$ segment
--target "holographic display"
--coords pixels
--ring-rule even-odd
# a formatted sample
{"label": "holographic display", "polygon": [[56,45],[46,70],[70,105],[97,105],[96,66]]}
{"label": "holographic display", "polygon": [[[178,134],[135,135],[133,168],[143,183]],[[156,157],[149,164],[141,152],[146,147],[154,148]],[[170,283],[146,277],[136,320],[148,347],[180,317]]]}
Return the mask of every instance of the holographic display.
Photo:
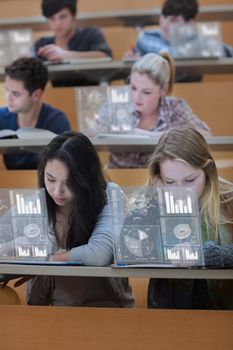
{"label": "holographic display", "polygon": [[[202,242],[200,229],[198,203],[194,187],[155,187],[149,188],[128,188],[124,189],[114,188],[110,194],[112,206],[113,228],[115,260],[116,264],[122,265],[127,264],[156,264],[181,266],[204,265],[202,249]],[[124,198],[124,205],[118,206],[119,201],[115,200],[121,196]]]}

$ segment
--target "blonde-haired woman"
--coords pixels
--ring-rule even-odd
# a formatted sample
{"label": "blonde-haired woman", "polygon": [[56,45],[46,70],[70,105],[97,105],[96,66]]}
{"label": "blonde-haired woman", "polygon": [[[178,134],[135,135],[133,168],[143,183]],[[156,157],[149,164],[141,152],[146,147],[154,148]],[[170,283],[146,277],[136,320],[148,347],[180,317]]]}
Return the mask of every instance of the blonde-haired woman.
{"label": "blonde-haired woman", "polygon": [[[153,53],[147,54],[136,61],[132,68],[130,76],[130,91],[131,99],[129,108],[124,107],[127,111],[126,113],[131,122],[133,133],[152,135],[159,135],[164,131],[176,127],[191,126],[206,135],[210,134],[210,130],[208,126],[195,115],[185,100],[176,97],[168,96],[172,92],[174,81],[175,68],[173,60],[168,53],[164,52],[159,54]],[[137,168],[146,167],[150,154],[144,152],[140,153],[115,153],[110,155],[109,168]],[[111,127],[110,122],[109,109],[109,105],[105,105],[98,114],[97,121],[99,129],[105,132],[109,132]],[[114,113],[114,108],[112,108],[110,113]]]}
{"label": "blonde-haired woman", "polygon": [[[204,248],[205,261],[206,265],[219,267],[228,266],[233,266],[233,184],[223,179],[219,178],[216,166],[213,158],[210,153],[208,146],[204,138],[199,132],[192,128],[174,129],[166,132],[162,135],[150,160],[149,167],[149,187],[158,185],[181,186],[191,185],[196,187],[197,195],[199,201],[202,233]],[[233,309],[233,280],[175,280],[163,280],[151,279],[149,284],[148,293],[148,306],[152,308],[196,308]]]}

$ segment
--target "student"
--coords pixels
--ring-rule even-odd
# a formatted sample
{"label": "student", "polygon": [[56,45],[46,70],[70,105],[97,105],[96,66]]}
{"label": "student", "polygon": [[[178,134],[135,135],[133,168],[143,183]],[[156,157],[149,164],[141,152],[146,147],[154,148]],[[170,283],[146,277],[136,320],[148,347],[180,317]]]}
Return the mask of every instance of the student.
{"label": "student", "polygon": [[[110,210],[111,201],[107,199],[107,192],[118,185],[112,183],[106,183],[102,172],[100,160],[94,147],[87,137],[81,133],[67,132],[54,138],[43,152],[38,173],[40,187],[45,188],[50,226],[51,230],[52,254],[52,261],[73,261],[84,265],[101,266],[110,265],[113,259],[112,224]],[[131,295],[128,280],[119,278],[51,276],[36,276],[29,283],[27,298],[28,303],[32,305],[88,306],[117,307],[134,307],[134,301]]]}
{"label": "student", "polygon": [[[233,266],[233,184],[223,179],[219,178],[216,166],[213,158],[210,153],[207,143],[201,134],[192,128],[185,129],[175,129],[165,132],[161,137],[150,160],[149,167],[149,188],[156,185],[173,186],[195,186],[200,207],[200,212],[202,235],[204,246],[205,265],[219,267],[228,266]],[[189,279],[185,280],[179,279],[151,279],[149,283],[148,294],[148,307],[153,308],[169,308],[192,309],[204,308],[211,309],[233,309],[233,280],[193,280]]]}
{"label": "student", "polygon": [[[210,135],[210,128],[194,114],[185,100],[167,95],[172,92],[174,80],[174,64],[171,56],[167,53],[156,54],[150,53],[138,59],[132,68],[130,76],[130,83],[131,101],[128,110],[132,109],[128,116],[132,125],[134,133],[153,135],[159,135],[164,131],[174,127],[191,126],[199,130],[206,135]],[[115,153],[110,155],[109,168],[140,168],[147,167],[147,163],[150,156],[149,153],[142,152],[140,153]],[[97,116],[97,130],[107,132],[110,124],[109,109],[109,105],[105,105],[99,112]]]}
{"label": "student", "polygon": [[[175,23],[180,24],[191,23],[195,21],[198,13],[198,0],[165,0],[162,7],[161,14],[159,18],[159,29],[142,31],[139,35],[134,52],[138,52],[141,56],[151,52],[159,53],[159,52],[164,50],[172,54],[172,50],[171,45],[169,41],[169,32],[171,24]],[[130,53],[133,54],[133,52]]]}
{"label": "student", "polygon": [[[48,80],[48,73],[47,69],[39,59],[30,57],[25,57],[14,60],[14,62],[5,68],[5,95],[7,107],[0,108],[0,130],[7,129],[16,130],[19,128],[36,128],[49,130],[57,134],[70,129],[70,124],[64,113],[59,110],[54,108],[49,105],[42,102],[43,93]],[[34,154],[25,154],[20,153],[16,154],[10,154],[4,155],[4,162],[7,169],[36,169],[37,167],[38,157]]]}
{"label": "student", "polygon": [[109,56],[111,56],[111,51],[100,29],[96,27],[89,27],[82,29],[76,27],[76,0],[42,0],[41,6],[42,8],[42,14],[48,19],[48,23],[50,28],[54,34],[54,36],[40,38],[35,44],[35,49],[36,55],[45,60],[52,61],[60,61],[78,58],[99,58]]}
{"label": "student", "polygon": [[[138,37],[134,48],[124,54],[124,59],[131,58],[137,58],[151,52],[158,53],[161,51],[166,51],[173,55],[174,55],[173,49],[169,39],[171,28],[174,32],[174,25],[178,25],[189,24],[191,28],[196,26],[196,19],[199,9],[198,0],[165,0],[162,6],[161,14],[159,18],[159,29],[147,30],[141,32]],[[176,75],[175,81],[180,82],[200,81],[202,77],[199,75],[180,73]],[[229,45],[223,44],[223,56],[230,57],[233,55],[233,49]],[[193,35],[190,38],[190,46],[193,40]]]}

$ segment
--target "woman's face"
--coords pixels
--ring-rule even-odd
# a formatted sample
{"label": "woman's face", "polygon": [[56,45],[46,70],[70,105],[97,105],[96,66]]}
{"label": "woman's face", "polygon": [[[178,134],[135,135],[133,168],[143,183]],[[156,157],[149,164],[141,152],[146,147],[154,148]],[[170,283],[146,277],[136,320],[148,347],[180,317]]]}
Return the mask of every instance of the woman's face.
{"label": "woman's face", "polygon": [[165,95],[165,90],[158,85],[157,85],[145,74],[139,74],[138,72],[134,72],[131,76],[130,84],[131,88],[131,93],[133,106],[136,111],[144,115],[148,115],[155,114],[159,106],[160,97]]}
{"label": "woman's face", "polygon": [[70,188],[69,179],[69,174],[67,166],[62,162],[56,159],[47,162],[45,169],[44,176],[44,180],[46,189],[48,193],[56,204],[58,206],[63,208],[68,206],[72,204],[74,198],[74,194]]}
{"label": "woman's face", "polygon": [[160,163],[160,176],[162,181],[164,185],[175,186],[186,186],[188,185],[195,186],[197,194],[198,200],[202,196],[206,183],[205,172],[201,169],[195,168],[183,161],[179,160],[174,160],[166,159]]}

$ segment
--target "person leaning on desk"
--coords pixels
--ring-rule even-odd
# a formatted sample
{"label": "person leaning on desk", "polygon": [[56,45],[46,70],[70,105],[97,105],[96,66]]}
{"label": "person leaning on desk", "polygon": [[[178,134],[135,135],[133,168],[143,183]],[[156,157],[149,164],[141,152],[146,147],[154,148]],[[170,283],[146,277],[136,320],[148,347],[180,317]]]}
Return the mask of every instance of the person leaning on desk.
{"label": "person leaning on desk", "polygon": [[[192,126],[198,130],[206,136],[210,134],[210,130],[208,126],[195,115],[185,100],[171,96],[166,96],[172,92],[174,80],[174,75],[175,69],[173,59],[169,54],[164,52],[159,54],[154,53],[150,53],[138,59],[131,69],[130,80],[130,86],[131,100],[126,104],[122,105],[119,103],[104,104],[97,114],[96,121],[96,126],[93,133],[109,132],[111,123],[111,119],[118,111],[114,112],[114,108],[122,107],[125,111],[126,115],[125,119],[128,125],[132,125],[132,134],[143,134],[151,136],[158,135],[165,131],[174,127]],[[145,152],[129,153],[114,153],[110,154],[108,168],[146,168],[150,154]]]}
{"label": "person leaning on desk", "polygon": [[[119,187],[115,184],[106,182],[102,171],[102,167],[95,148],[89,139],[81,133],[65,132],[52,140],[43,152],[38,172],[39,186],[45,189],[50,229],[49,237],[51,245],[52,256],[51,260],[63,262],[76,262],[83,265],[96,266],[106,266],[111,264],[113,260],[113,242],[112,231],[111,200],[107,197],[108,192]],[[131,289],[126,278],[81,277],[73,276],[36,276],[28,282],[27,299],[28,304],[35,305],[76,306],[103,307],[134,307],[134,299],[131,294]],[[117,198],[118,204],[123,203],[123,197]]]}
{"label": "person leaning on desk", "polygon": [[[135,59],[148,53],[158,53],[161,51],[166,51],[174,56],[174,51],[170,39],[170,32],[174,33],[174,25],[180,25],[178,26],[189,25],[192,32],[196,25],[196,19],[199,9],[199,5],[197,0],[165,0],[162,6],[161,13],[159,20],[159,29],[152,29],[141,31],[133,48],[125,53],[123,59],[126,60],[135,58]],[[199,81],[203,78],[200,75],[180,72],[175,77],[176,82],[192,82]],[[222,57],[233,57],[233,48],[229,45],[222,43]],[[189,36],[187,39],[187,45],[191,47],[193,44],[193,36]]]}
{"label": "person leaning on desk", "polygon": [[[150,160],[149,167],[149,177],[148,188],[158,185],[169,186],[195,186],[200,207],[200,215],[205,265],[215,267],[233,267],[233,184],[219,177],[214,160],[210,153],[207,143],[201,134],[192,128],[176,129],[165,132],[161,137]],[[233,280],[225,280],[157,279],[150,279],[148,291],[148,308],[155,308],[200,309],[229,309],[233,310]]]}
{"label": "person leaning on desk", "polygon": [[[9,66],[5,67],[5,96],[7,104],[7,107],[0,108],[0,130],[7,129],[16,130],[20,128],[34,128],[45,129],[57,134],[71,129],[69,121],[63,112],[49,105],[42,102],[43,93],[48,80],[48,70],[39,59],[32,57],[22,57],[12,62]],[[37,169],[38,156],[34,154],[26,154],[19,153],[4,155],[4,162],[7,169]]]}
{"label": "person leaning on desk", "polygon": [[54,34],[53,36],[40,38],[35,44],[35,52],[37,56],[45,60],[59,62],[72,59],[87,58],[98,58],[110,56],[112,55],[111,50],[108,45],[102,32],[98,27],[89,27],[82,29],[76,27],[76,21],[75,17],[76,13],[76,0],[42,0],[41,6],[43,15],[48,19],[48,23]]}

